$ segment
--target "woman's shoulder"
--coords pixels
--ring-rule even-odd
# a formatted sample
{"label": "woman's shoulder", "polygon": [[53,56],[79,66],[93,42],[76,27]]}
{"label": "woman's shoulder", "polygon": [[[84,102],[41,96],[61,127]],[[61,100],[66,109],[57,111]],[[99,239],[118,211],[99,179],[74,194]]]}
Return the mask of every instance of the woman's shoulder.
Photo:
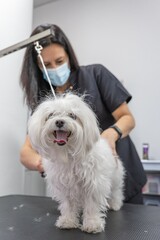
{"label": "woman's shoulder", "polygon": [[93,77],[93,76],[95,77],[103,75],[102,76],[105,74],[105,75],[107,74],[108,76],[109,72],[108,70],[104,65],[100,64],[91,64],[89,65],[85,65],[79,66],[79,70],[78,71],[80,75],[81,75],[81,74],[85,76],[85,75],[87,76],[89,75]]}
{"label": "woman's shoulder", "polygon": [[96,70],[100,69],[100,70],[105,68],[103,64],[100,64],[96,63],[98,64],[94,63],[96,64],[83,65],[78,68],[83,71],[87,70],[91,70],[90,71],[97,69]]}
{"label": "woman's shoulder", "polygon": [[79,68],[79,72],[85,73],[89,73],[89,74],[93,73],[95,75],[112,75],[110,71],[102,64],[98,63],[95,64],[85,65],[80,66]]}

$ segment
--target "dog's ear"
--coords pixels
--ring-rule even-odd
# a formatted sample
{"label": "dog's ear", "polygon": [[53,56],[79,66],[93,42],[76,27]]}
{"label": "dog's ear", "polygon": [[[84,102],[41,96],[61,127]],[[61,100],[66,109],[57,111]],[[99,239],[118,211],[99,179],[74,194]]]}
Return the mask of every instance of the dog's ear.
{"label": "dog's ear", "polygon": [[42,103],[43,104],[40,104],[30,118],[28,122],[28,134],[32,145],[35,150],[39,152],[39,149],[41,145],[41,132],[43,127],[45,123],[45,118],[46,118],[44,114],[46,106]]}
{"label": "dog's ear", "polygon": [[83,108],[81,118],[84,131],[84,137],[83,142],[84,140],[84,144],[86,147],[86,151],[89,151],[98,140],[99,140],[100,136],[100,131],[98,127],[98,122],[96,118],[95,114],[88,104],[83,101],[82,104],[83,104]]}
{"label": "dog's ear", "polygon": [[83,128],[83,147],[84,147],[86,152],[90,151],[95,143],[99,140],[100,136],[100,131],[98,126],[98,122],[95,114],[91,108],[90,105],[85,102],[85,94],[80,96],[71,94],[69,94],[64,97],[67,99],[68,99],[75,104],[77,111],[77,115],[79,118]]}
{"label": "dog's ear", "polygon": [[84,133],[84,140],[87,152],[88,151],[90,151],[96,142],[99,140],[100,134],[99,130],[96,123],[95,118],[94,120],[90,118],[89,117],[90,122],[91,123],[87,122],[84,124],[84,128],[86,129]]}

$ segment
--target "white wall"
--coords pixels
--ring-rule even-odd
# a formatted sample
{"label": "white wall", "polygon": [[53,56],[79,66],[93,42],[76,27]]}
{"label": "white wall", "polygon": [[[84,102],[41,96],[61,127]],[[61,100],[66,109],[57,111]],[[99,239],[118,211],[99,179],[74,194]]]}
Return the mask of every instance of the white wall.
{"label": "white wall", "polygon": [[126,87],[133,95],[133,99],[129,105],[135,117],[137,125],[131,134],[140,156],[142,156],[142,143],[147,142],[150,144],[150,158],[156,159],[160,159],[160,136],[159,132],[160,116],[160,110],[159,106],[160,96],[160,70],[159,66],[160,62],[160,30],[159,26],[160,20],[160,0],[99,0],[59,0],[59,1],[44,5],[38,8],[34,9],[33,27],[46,22],[57,24],[63,29],[69,38],[82,65],[94,63],[102,63],[123,82]]}
{"label": "white wall", "polygon": [[[24,181],[24,169],[20,163],[19,158],[19,151],[24,141],[26,133],[27,109],[23,104],[23,100],[22,91],[19,85],[19,77],[24,51],[22,50],[0,58],[0,110],[1,114],[0,121],[0,196],[4,195],[13,194],[19,194],[23,193]],[[14,0],[14,5],[10,0],[0,1],[1,16],[0,14],[0,29],[1,33],[0,44],[0,48],[1,50],[25,39],[30,35],[32,24],[33,4],[33,0]]]}

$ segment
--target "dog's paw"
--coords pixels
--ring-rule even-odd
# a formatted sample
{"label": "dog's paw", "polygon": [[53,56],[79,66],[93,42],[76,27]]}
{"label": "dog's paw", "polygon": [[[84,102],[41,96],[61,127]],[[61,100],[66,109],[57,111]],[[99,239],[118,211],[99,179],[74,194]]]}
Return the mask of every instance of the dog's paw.
{"label": "dog's paw", "polygon": [[115,200],[109,202],[109,209],[112,210],[116,211],[120,210],[123,204],[123,202],[121,201],[113,201]]}
{"label": "dog's paw", "polygon": [[99,233],[103,231],[104,231],[105,224],[105,220],[103,219],[94,218],[92,219],[86,219],[83,223],[82,227],[81,228],[82,231],[90,233]]}
{"label": "dog's paw", "polygon": [[77,219],[73,218],[75,219],[72,219],[66,216],[60,216],[57,220],[55,226],[56,224],[56,227],[63,229],[68,229],[77,228],[79,227],[79,223]]}

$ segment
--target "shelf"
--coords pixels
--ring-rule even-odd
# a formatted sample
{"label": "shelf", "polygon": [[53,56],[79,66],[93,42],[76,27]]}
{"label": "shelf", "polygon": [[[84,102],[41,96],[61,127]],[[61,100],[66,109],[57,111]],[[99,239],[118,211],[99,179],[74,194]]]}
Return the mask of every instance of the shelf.
{"label": "shelf", "polygon": [[152,171],[156,172],[160,172],[160,160],[144,160],[142,159],[141,161],[145,171],[151,171],[152,173]]}

